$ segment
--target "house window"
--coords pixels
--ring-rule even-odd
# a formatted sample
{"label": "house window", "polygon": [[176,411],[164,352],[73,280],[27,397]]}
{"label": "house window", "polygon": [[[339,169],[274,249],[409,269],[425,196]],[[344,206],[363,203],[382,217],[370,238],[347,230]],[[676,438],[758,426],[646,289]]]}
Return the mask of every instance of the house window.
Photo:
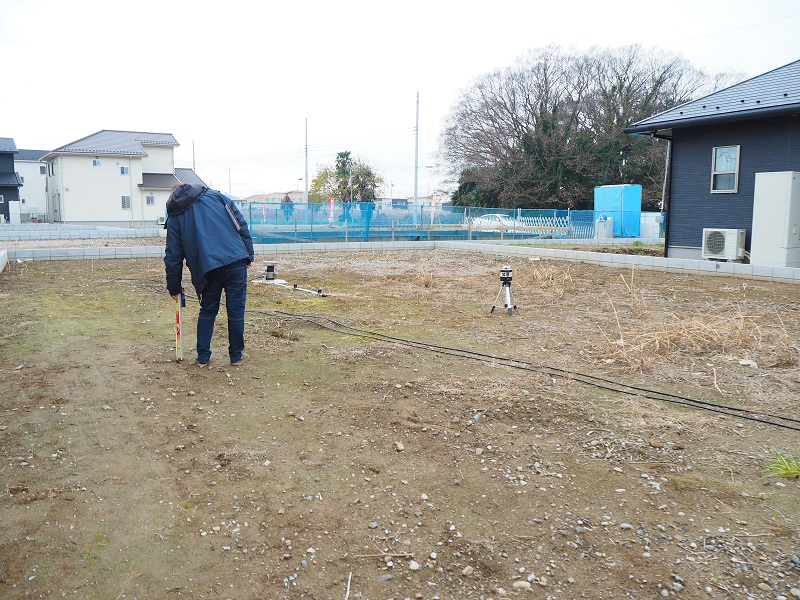
{"label": "house window", "polygon": [[129,167],[125,166],[121,166],[120,169],[120,174],[123,175],[128,175],[129,173]]}
{"label": "house window", "polygon": [[49,171],[49,175],[52,176],[56,175],[55,174],[55,163],[53,162],[48,164]]}
{"label": "house window", "polygon": [[739,146],[713,147],[712,162],[712,172],[711,193],[736,193],[738,189],[739,155]]}
{"label": "house window", "polygon": [[44,166],[40,166],[40,175],[46,175],[46,167]]}
{"label": "house window", "polygon": [[93,159],[92,164],[93,167],[97,167],[101,166],[101,162],[100,159]]}
{"label": "house window", "polygon": [[131,197],[129,196],[122,196],[121,199],[121,205],[123,210],[130,210],[131,208]]}
{"label": "house window", "polygon": [[153,195],[150,195],[146,196],[146,202],[147,206],[154,206],[155,204],[155,198]]}

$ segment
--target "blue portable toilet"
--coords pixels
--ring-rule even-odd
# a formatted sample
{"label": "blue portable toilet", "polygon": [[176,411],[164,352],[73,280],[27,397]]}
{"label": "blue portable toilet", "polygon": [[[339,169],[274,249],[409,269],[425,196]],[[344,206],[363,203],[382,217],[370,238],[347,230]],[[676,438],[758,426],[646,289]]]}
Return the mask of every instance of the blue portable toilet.
{"label": "blue portable toilet", "polygon": [[620,185],[597,186],[594,190],[594,201],[595,221],[603,214],[614,222],[614,237],[640,237],[641,202],[642,198],[642,189],[641,185],[624,184]]}

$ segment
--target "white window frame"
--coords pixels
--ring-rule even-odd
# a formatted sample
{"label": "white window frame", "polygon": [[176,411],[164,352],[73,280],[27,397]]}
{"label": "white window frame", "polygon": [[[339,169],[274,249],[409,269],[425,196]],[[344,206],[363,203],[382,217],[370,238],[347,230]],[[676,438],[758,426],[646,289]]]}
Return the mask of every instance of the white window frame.
{"label": "white window frame", "polygon": [[129,173],[129,167],[125,166],[120,166],[120,174],[123,175],[128,175]]}
{"label": "white window frame", "polygon": [[146,198],[146,205],[149,206],[154,206],[155,204],[155,196],[153,195],[147,195]]}
{"label": "white window frame", "polygon": [[122,197],[121,195],[121,202],[122,210],[131,210],[131,198],[132,197],[123,195]]}
{"label": "white window frame", "polygon": [[93,159],[92,160],[92,166],[95,167],[100,167],[101,165],[101,160],[97,158]]}
{"label": "white window frame", "polygon": [[[740,145],[728,145],[726,146],[720,146],[712,148],[711,188],[711,194],[738,193],[738,183],[740,159]],[[718,170],[716,163],[717,151],[726,148],[735,148],[736,152],[735,170]],[[717,176],[722,175],[729,175],[734,174],[734,184],[733,189],[716,189],[715,186]]]}

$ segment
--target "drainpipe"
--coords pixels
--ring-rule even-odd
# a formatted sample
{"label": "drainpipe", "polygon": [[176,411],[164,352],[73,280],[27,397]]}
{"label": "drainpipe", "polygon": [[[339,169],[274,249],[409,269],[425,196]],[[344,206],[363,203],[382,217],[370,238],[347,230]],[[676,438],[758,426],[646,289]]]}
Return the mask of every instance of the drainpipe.
{"label": "drainpipe", "polygon": [[664,257],[667,257],[669,242],[669,216],[668,212],[669,206],[666,202],[666,186],[668,174],[671,167],[671,140],[667,140],[667,148],[665,160],[665,173],[662,191],[661,209],[664,214],[665,224],[664,222],[665,230]]}
{"label": "drainpipe", "polygon": [[[139,188],[136,185],[140,200],[140,220],[141,228],[143,229],[145,225],[145,221],[144,216],[145,209],[143,188]],[[134,187],[132,175],[130,171],[132,167],[131,160],[129,157],[128,162],[128,175],[130,182],[131,190]]]}
{"label": "drainpipe", "polygon": [[58,193],[62,195],[56,199],[58,200],[60,217],[62,223],[66,223],[66,209],[65,211],[67,191],[66,182],[64,176],[63,159],[63,154],[59,154],[57,163],[55,167],[58,171],[57,177],[60,183]]}
{"label": "drainpipe", "polygon": [[663,182],[662,187],[662,193],[660,207],[660,209],[663,213],[665,204],[665,198],[667,179],[667,174],[669,169],[670,163],[671,144],[671,140],[667,140],[667,145],[665,161],[665,173]]}

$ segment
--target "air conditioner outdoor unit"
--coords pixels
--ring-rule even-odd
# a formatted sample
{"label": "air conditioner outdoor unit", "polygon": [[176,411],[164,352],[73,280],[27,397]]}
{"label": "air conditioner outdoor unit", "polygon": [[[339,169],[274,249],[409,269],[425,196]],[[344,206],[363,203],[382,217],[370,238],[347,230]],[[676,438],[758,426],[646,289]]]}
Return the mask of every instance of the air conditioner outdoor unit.
{"label": "air conditioner outdoor unit", "polygon": [[744,259],[746,233],[746,229],[725,229],[703,228],[702,259],[728,260],[733,261]]}
{"label": "air conditioner outdoor unit", "polygon": [[159,216],[157,220],[158,224],[160,225],[164,225],[166,221],[166,217],[162,216]]}

